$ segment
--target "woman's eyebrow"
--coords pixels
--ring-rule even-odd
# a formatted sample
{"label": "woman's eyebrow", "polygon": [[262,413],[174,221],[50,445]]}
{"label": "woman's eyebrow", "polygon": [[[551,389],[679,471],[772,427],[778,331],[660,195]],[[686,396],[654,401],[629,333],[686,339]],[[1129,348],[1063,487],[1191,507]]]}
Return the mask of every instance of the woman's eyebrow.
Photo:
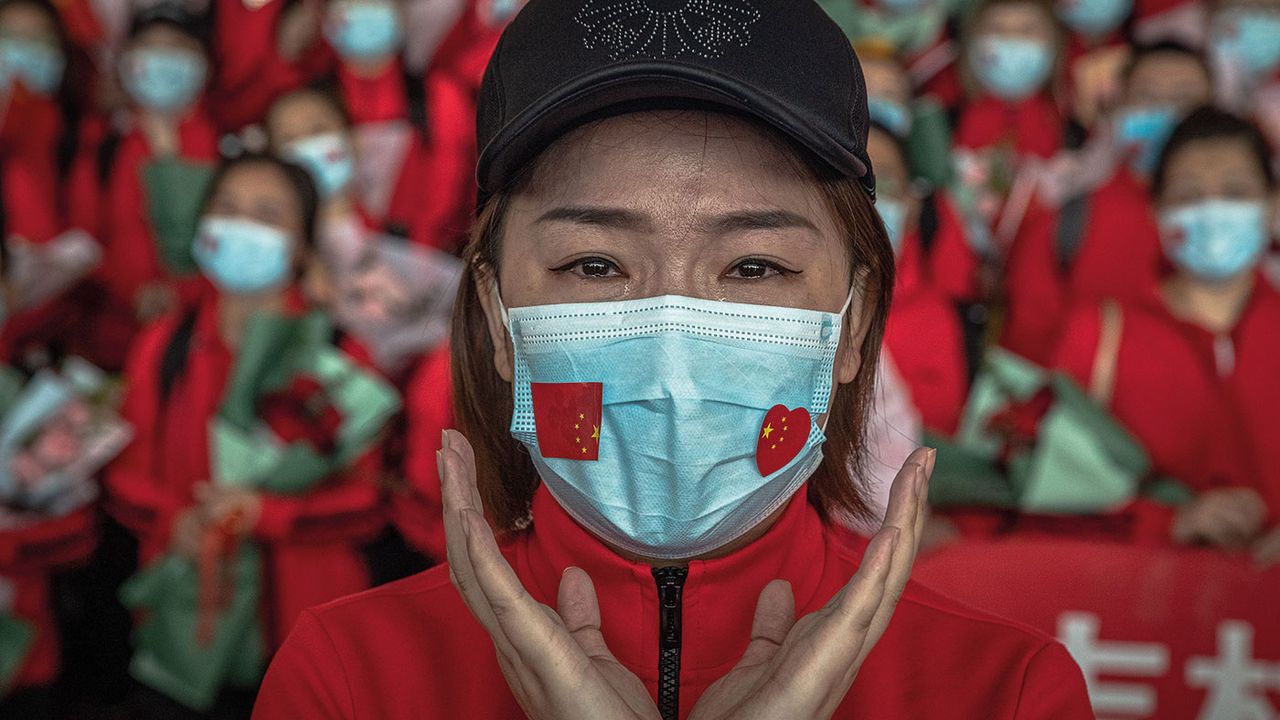
{"label": "woman's eyebrow", "polygon": [[708,227],[717,234],[728,234],[747,231],[788,229],[797,228],[818,232],[815,224],[803,216],[787,210],[774,209],[757,211],[739,211],[717,216],[709,221]]}
{"label": "woman's eyebrow", "polygon": [[648,217],[638,212],[621,208],[585,206],[569,206],[552,209],[542,214],[534,223],[539,224],[553,222],[566,222],[636,232],[654,232],[654,225]]}

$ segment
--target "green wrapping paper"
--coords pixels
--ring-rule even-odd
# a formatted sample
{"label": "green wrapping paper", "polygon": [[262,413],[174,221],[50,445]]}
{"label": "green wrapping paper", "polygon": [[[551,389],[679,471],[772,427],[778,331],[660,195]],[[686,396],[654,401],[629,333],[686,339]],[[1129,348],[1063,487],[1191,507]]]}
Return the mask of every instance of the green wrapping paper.
{"label": "green wrapping paper", "polygon": [[15,679],[35,639],[35,628],[30,623],[4,611],[0,611],[0,698],[5,695]]}
{"label": "green wrapping paper", "polygon": [[256,549],[247,544],[242,546],[230,570],[234,591],[217,617],[216,631],[210,644],[202,645],[196,641],[199,610],[199,570],[192,560],[169,554],[143,569],[121,588],[121,598],[126,606],[141,613],[142,619],[134,634],[135,652],[130,665],[130,673],[142,683],[197,711],[206,712],[212,707],[221,688],[227,685],[253,687],[265,669],[265,655],[258,617],[260,594],[260,559]]}
{"label": "green wrapping paper", "polygon": [[[332,345],[332,327],[321,313],[290,317],[261,314],[249,320],[219,410],[209,426],[212,483],[278,495],[299,495],[349,466],[376,442],[380,432],[401,404],[393,387],[355,364],[351,358]],[[250,543],[243,543],[234,561],[231,601],[216,615],[214,641],[205,647],[197,642],[199,611],[199,570],[193,562],[170,554],[136,575],[121,594],[127,604],[143,615],[135,635],[136,654],[130,670],[138,680],[199,711],[207,710],[224,685],[251,685],[261,679],[264,651],[257,613],[261,591],[260,555]],[[262,419],[275,413],[273,423]]]}
{"label": "green wrapping paper", "polygon": [[1163,502],[1176,502],[1185,495],[1172,481],[1143,485],[1151,470],[1149,457],[1129,432],[1104,410],[1098,407],[1073,381],[997,348],[990,351],[972,390],[955,442],[940,441],[938,464],[931,484],[930,501],[939,506],[972,505],[989,506],[1043,514],[1097,514],[1113,510],[1144,494]]}
{"label": "green wrapping paper", "polygon": [[159,158],[144,165],[142,173],[149,221],[153,229],[159,257],[164,267],[173,275],[188,275],[199,271],[191,251],[196,232],[202,207],[214,170],[210,165],[188,163],[174,158]]}

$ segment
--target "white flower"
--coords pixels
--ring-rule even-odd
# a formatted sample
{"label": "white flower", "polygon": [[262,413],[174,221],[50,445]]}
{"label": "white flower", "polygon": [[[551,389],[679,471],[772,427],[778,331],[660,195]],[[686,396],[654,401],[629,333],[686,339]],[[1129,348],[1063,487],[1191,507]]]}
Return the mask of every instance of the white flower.
{"label": "white flower", "polygon": [[746,47],[751,41],[750,27],[760,20],[760,13],[745,0],[589,0],[574,19],[588,30],[583,42],[588,49],[605,48],[614,60],[645,58],[675,59],[692,56],[708,59],[721,57],[729,47]]}

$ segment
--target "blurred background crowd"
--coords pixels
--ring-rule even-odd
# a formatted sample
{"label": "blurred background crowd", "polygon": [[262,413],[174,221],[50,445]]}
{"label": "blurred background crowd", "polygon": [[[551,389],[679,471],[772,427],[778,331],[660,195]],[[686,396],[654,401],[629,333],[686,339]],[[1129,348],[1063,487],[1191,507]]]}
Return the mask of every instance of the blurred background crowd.
{"label": "blurred background crowd", "polygon": [[[462,249],[475,213],[475,99],[486,62],[520,0],[0,0],[0,631],[0,718],[246,717],[263,667],[302,609],[425,569],[445,556],[434,452],[451,419],[448,332]],[[1021,534],[1212,551],[1262,572],[1280,561],[1280,193],[1280,3],[1275,0],[819,0],[854,45],[865,71],[879,211],[899,259],[870,451],[861,468],[874,494],[918,442],[940,447],[928,537],[933,547]],[[637,0],[591,0],[612,5],[621,24]]]}

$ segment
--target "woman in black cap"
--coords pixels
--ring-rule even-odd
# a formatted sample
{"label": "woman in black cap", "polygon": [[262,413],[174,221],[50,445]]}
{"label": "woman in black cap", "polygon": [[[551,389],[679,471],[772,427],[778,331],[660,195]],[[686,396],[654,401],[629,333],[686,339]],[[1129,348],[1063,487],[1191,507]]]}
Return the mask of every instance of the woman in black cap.
{"label": "woman in black cap", "polygon": [[254,717],[275,718],[1092,718],[1079,669],[1052,638],[970,610],[909,583],[934,456],[923,449],[912,455],[895,482],[883,527],[868,543],[842,528],[865,510],[856,468],[893,275],[893,253],[873,206],[874,180],[865,150],[867,110],[860,70],[846,39],[811,0],[532,0],[506,30],[489,67],[479,104],[481,206],[454,322],[453,365],[458,431],[445,432],[440,458],[450,565],[304,613],[267,674]]}

